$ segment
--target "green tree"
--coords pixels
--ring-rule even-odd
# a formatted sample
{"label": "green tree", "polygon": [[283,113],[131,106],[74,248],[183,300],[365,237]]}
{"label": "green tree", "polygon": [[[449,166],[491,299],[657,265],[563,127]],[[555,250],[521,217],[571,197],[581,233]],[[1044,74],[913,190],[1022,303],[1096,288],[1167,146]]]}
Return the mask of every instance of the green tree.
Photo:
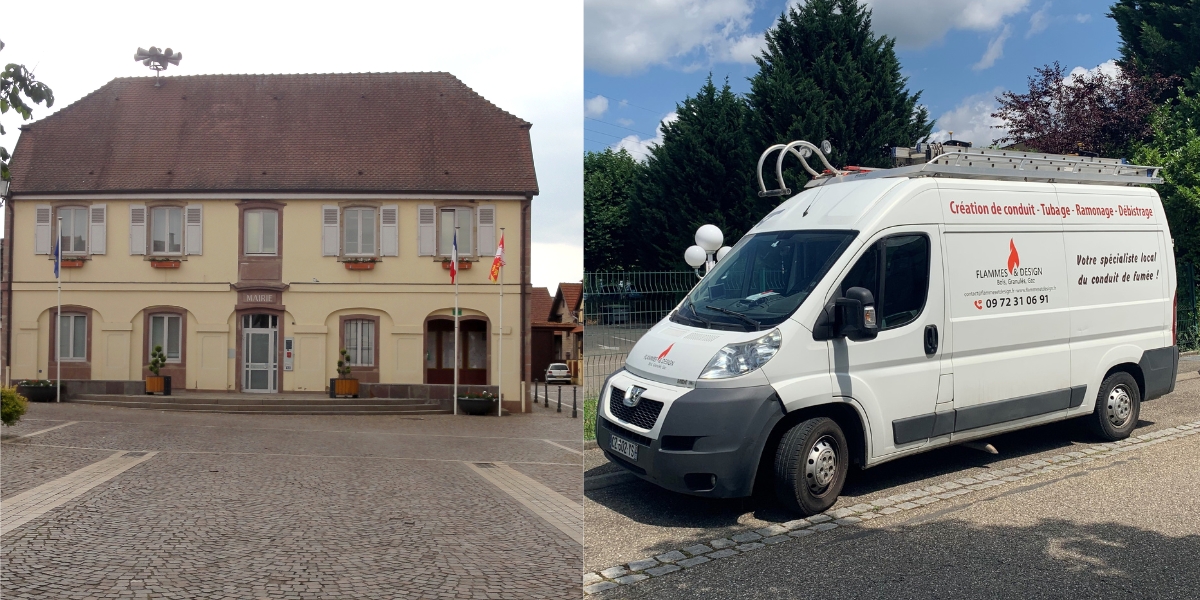
{"label": "green tree", "polygon": [[[808,0],[801,5],[789,8],[766,34],[766,49],[756,60],[760,70],[752,79],[748,101],[752,110],[756,149],[801,139],[816,143],[829,139],[833,147],[832,165],[890,166],[883,148],[890,146],[909,146],[930,135],[933,125],[926,110],[919,105],[920,92],[909,94],[894,48],[894,39],[871,33],[871,12],[854,0]],[[789,171],[793,189],[808,179],[797,167]]]}
{"label": "green tree", "polygon": [[1162,75],[1186,80],[1193,91],[1200,90],[1200,43],[1196,40],[1200,32],[1200,0],[1116,0],[1107,15],[1116,22],[1120,39],[1121,67],[1141,73]]}
{"label": "green tree", "polygon": [[1200,263],[1200,95],[1186,93],[1181,89],[1177,98],[1169,101],[1159,108],[1151,118],[1152,140],[1139,148],[1132,158],[1134,163],[1164,167],[1160,173],[1166,183],[1157,186],[1167,215],[1175,245],[1176,261]]}
{"label": "green tree", "polygon": [[615,151],[607,149],[602,152],[586,152],[584,158],[584,266],[586,272],[628,270],[635,266],[637,253],[629,244],[634,241],[630,231],[629,209],[636,190],[637,180],[643,167],[625,150]]}
{"label": "green tree", "polygon": [[760,204],[756,194],[754,170],[759,153],[753,150],[746,127],[750,112],[745,100],[731,91],[728,81],[718,90],[710,75],[697,94],[687,98],[676,107],[677,119],[662,126],[663,142],[651,149],[646,163],[644,179],[635,198],[631,215],[637,229],[642,268],[646,270],[671,270],[688,268],[683,259],[683,251],[694,243],[695,230],[708,222],[720,227],[731,244],[753,226],[777,200]]}
{"label": "green tree", "polygon": [[[47,108],[53,106],[54,98],[51,89],[43,83],[37,81],[32,72],[22,65],[10,62],[0,74],[0,114],[7,113],[11,106],[25,121],[32,117],[32,104],[40,104],[44,101]],[[6,180],[10,179],[9,164],[10,155],[7,149],[0,145],[0,179]],[[0,136],[6,132],[0,124]],[[4,43],[0,40],[0,52],[4,47]]]}

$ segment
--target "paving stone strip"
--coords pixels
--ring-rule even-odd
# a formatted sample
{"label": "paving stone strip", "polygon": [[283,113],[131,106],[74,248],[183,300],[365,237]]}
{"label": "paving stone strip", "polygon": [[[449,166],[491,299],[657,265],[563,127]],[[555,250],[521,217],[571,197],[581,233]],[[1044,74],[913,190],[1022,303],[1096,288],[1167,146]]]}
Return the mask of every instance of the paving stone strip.
{"label": "paving stone strip", "polygon": [[68,421],[70,422],[63,423],[43,429],[24,434],[17,435],[10,438],[5,439],[4,442],[10,442],[15,440],[24,439],[36,436],[55,430],[79,423],[76,421]]}
{"label": "paving stone strip", "polygon": [[844,526],[850,526],[882,516],[910,510],[940,501],[1080,465],[1161,443],[1200,433],[1200,420],[1112,442],[1094,445],[1044,460],[1037,460],[1004,469],[1000,469],[860,503],[850,507],[830,510],[825,513],[753,530],[748,530],[704,544],[693,545],[595,572],[583,573],[584,593],[591,594],[686,569],[700,564],[733,556],[785,541],[789,538],[800,538]]}
{"label": "paving stone strip", "polygon": [[581,544],[583,543],[583,505],[569,499],[532,478],[501,462],[487,463],[467,461],[466,465],[483,478],[494,485],[556,528]]}
{"label": "paving stone strip", "polygon": [[544,439],[545,442],[559,448],[579,455],[583,455],[583,452],[563,445],[556,442],[548,439]]}
{"label": "paving stone strip", "polygon": [[128,452],[122,451],[60,478],[26,491],[0,503],[0,535],[6,534],[19,527],[36,519],[78,497],[95,487],[112,479],[123,472],[153,457],[158,452]]}

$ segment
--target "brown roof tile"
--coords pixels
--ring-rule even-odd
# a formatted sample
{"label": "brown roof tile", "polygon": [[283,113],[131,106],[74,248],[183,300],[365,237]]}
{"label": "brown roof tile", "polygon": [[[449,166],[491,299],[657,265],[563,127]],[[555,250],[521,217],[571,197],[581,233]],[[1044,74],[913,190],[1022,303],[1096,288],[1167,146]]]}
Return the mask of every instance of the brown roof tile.
{"label": "brown roof tile", "polygon": [[360,74],[214,75],[163,77],[161,87],[155,87],[153,77],[117,78],[55,114],[23,127],[11,164],[14,193],[256,191],[326,192],[493,193],[538,194],[529,133],[530,124],[500,109],[448,73],[364,73]]}
{"label": "brown roof tile", "polygon": [[560,283],[558,287],[558,295],[561,295],[567,309],[573,312],[578,312],[581,303],[582,293],[582,283]]}
{"label": "brown roof tile", "polygon": [[532,299],[531,322],[537,323],[540,322],[549,322],[551,311],[553,304],[553,299],[550,295],[547,287],[534,287],[532,290]]}

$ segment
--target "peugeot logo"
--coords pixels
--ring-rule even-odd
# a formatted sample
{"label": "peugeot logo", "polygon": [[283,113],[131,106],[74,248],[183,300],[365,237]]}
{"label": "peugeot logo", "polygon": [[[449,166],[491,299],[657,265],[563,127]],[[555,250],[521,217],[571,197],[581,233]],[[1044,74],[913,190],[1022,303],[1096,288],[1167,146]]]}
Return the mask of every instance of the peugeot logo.
{"label": "peugeot logo", "polygon": [[631,386],[625,393],[623,400],[623,404],[628,407],[632,408],[637,406],[641,399],[642,395],[646,390],[644,388],[637,386]]}

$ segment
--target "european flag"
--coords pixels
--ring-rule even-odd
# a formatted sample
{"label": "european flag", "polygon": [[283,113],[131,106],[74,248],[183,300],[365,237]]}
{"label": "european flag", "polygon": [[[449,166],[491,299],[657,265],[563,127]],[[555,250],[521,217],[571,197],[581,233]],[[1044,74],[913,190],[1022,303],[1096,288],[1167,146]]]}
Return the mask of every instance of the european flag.
{"label": "european flag", "polygon": [[56,239],[54,250],[54,275],[57,280],[59,277],[59,273],[61,256],[59,240]]}

